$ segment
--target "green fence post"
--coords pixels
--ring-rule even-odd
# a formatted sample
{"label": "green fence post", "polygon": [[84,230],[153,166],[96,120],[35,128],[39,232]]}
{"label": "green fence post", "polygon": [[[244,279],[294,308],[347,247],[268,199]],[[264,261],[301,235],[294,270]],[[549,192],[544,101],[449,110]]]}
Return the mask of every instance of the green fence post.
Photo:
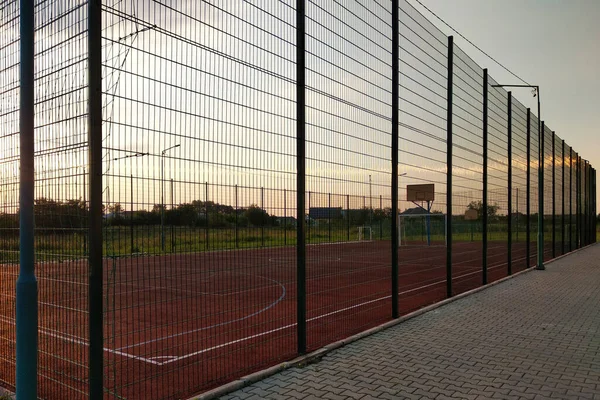
{"label": "green fence post", "polygon": [[544,246],[544,175],[544,124],[539,114],[539,91],[538,93],[538,136],[539,150],[538,180],[538,199],[539,203],[538,210],[538,228],[537,261],[536,270],[544,270],[545,268],[543,260]]}
{"label": "green fence post", "polygon": [[89,0],[88,5],[88,104],[89,112],[88,121],[89,171],[90,175],[89,186],[90,199],[89,218],[89,400],[100,400],[104,398],[103,381],[104,366],[103,321],[103,275],[102,196],[103,182],[102,155],[102,41],[101,0]]}
{"label": "green fence post", "polygon": [[561,198],[562,202],[561,207],[562,212],[561,223],[561,254],[565,254],[565,237],[566,232],[565,227],[565,194],[564,196],[565,190],[565,142],[563,139],[561,142],[562,147],[561,150],[561,163],[562,169],[561,186],[562,194]]}
{"label": "green fence post", "polygon": [[130,178],[130,185],[131,189],[130,194],[131,209],[130,214],[130,242],[131,252],[133,255],[135,246],[134,243],[134,191],[133,176],[131,173]]}
{"label": "green fence post", "polygon": [[[261,224],[261,247],[265,247],[265,240],[264,227],[267,222],[265,219]],[[261,187],[261,209],[265,214],[263,215],[268,215],[265,208],[264,199],[264,187]]]}
{"label": "green fence post", "polygon": [[20,108],[19,112],[20,138],[20,174],[19,189],[20,193],[19,216],[20,231],[19,258],[20,263],[19,274],[16,284],[16,394],[19,399],[37,399],[38,313],[38,286],[35,274],[34,217],[34,194],[35,186],[34,163],[34,105],[35,101],[34,80],[34,60],[35,56],[34,35],[34,0],[20,0]]}
{"label": "green fence post", "polygon": [[484,68],[483,73],[483,190],[482,233],[483,238],[482,251],[483,258],[482,261],[482,281],[483,285],[486,285],[488,281],[487,260],[488,240],[488,159],[488,70]]}
{"label": "green fence post", "polygon": [[234,231],[235,247],[237,248],[239,247],[238,226],[238,186],[236,183],[234,191],[235,201],[235,227]]}
{"label": "green fence post", "polygon": [[526,185],[527,190],[526,199],[526,255],[525,260],[527,269],[531,266],[530,258],[531,252],[531,214],[530,216],[531,208],[531,111],[529,107],[527,110],[526,130],[527,142],[526,146],[527,150],[527,159],[526,172],[527,170]]}
{"label": "green fence post", "polygon": [[287,244],[287,191],[288,190],[284,189],[284,246],[288,245]]}
{"label": "green fence post", "polygon": [[382,199],[382,195],[380,195],[380,209],[379,222],[380,240],[384,239],[383,238],[383,230],[382,226],[383,222],[383,214]]}
{"label": "green fence post", "polygon": [[174,248],[176,247],[174,229],[174,222],[175,224],[174,217],[175,219],[174,212],[175,208],[174,207],[174,182],[173,178],[170,179],[171,197],[171,210],[172,212],[170,228],[171,238],[171,253],[175,253],[176,249]]}
{"label": "green fence post", "polygon": [[589,167],[589,162],[585,161],[585,208],[584,207],[585,213],[585,242],[586,246],[590,244],[590,231],[589,226],[590,228],[590,190]]}
{"label": "green fence post", "polygon": [[572,213],[573,199],[572,181],[573,171],[573,165],[572,161],[573,151],[571,146],[569,146],[569,252],[573,251],[573,244],[574,240],[573,235],[574,234],[573,229],[573,217]]}
{"label": "green fence post", "polygon": [[583,229],[583,246],[587,246],[588,242],[588,208],[587,210],[588,204],[588,178],[587,161],[583,160],[583,225],[582,223]]}
{"label": "green fence post", "polygon": [[556,213],[555,215],[556,209],[555,205],[556,201],[556,167],[555,144],[555,133],[553,130],[552,135],[552,232],[551,236],[552,240],[552,248],[551,250],[552,258],[556,258]]}
{"label": "green fence post", "polygon": [[346,203],[347,216],[346,214],[347,228],[347,241],[350,241],[350,212],[349,199],[349,195],[346,195],[347,205]]}
{"label": "green fence post", "polygon": [[576,153],[576,211],[576,249],[580,249],[580,215],[581,211],[580,206],[580,160],[578,153]]}
{"label": "green fence post", "polygon": [[593,232],[592,230],[594,213],[593,215],[593,192],[592,188],[593,182],[593,168],[588,160],[588,171],[589,175],[588,182],[588,236],[588,245],[593,243]]}
{"label": "green fence post", "polygon": [[510,90],[507,95],[507,110],[508,144],[508,215],[507,213],[508,220],[508,224],[507,231],[508,229],[507,248],[507,271],[508,275],[512,275],[512,95]]}
{"label": "green fence post", "polygon": [[330,244],[332,241],[331,219],[331,193],[328,193],[328,214],[327,212],[328,220],[328,240]]}
{"label": "green fence post", "polygon": [[593,213],[593,243],[597,243],[597,223],[598,219],[597,214],[598,216],[597,209],[597,188],[596,175],[596,171],[597,170],[593,169],[593,190],[592,188],[593,208],[594,212]]}
{"label": "green fence post", "polygon": [[447,65],[447,123],[446,132],[447,144],[446,148],[447,162],[446,202],[447,212],[446,235],[447,240],[446,247],[446,294],[448,298],[453,296],[452,279],[452,246],[453,242],[452,227],[452,211],[453,205],[452,201],[453,153],[453,136],[452,134],[453,122],[453,52],[454,48],[453,43],[453,36],[448,36],[448,42]]}
{"label": "green fence post", "polygon": [[205,182],[205,199],[206,199],[205,203],[206,223],[206,234],[205,238],[206,244],[206,250],[209,250],[209,187],[208,182]]}
{"label": "green fence post", "polygon": [[398,290],[399,286],[398,278],[398,166],[399,114],[399,40],[399,0],[392,0],[392,55],[392,83],[392,101],[391,160],[391,172],[392,170],[391,183],[392,219],[391,223],[392,229],[391,236],[392,254],[391,283],[392,318],[399,318]]}
{"label": "green fence post", "polygon": [[296,0],[296,91],[297,137],[296,141],[297,159],[297,241],[297,322],[297,349],[300,354],[306,353],[307,346],[306,317],[306,262],[305,221],[305,196],[306,182],[305,159],[305,106],[306,102],[305,93],[305,0]]}

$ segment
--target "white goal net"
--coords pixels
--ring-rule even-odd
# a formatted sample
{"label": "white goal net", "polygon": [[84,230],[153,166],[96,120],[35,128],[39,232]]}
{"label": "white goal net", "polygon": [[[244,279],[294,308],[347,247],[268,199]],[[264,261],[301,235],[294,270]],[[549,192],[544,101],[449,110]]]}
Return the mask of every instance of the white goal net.
{"label": "white goal net", "polygon": [[447,243],[447,234],[446,230],[447,224],[446,214],[400,214],[398,217],[398,230],[399,246],[411,245],[414,246],[445,246]]}
{"label": "white goal net", "polygon": [[372,227],[370,226],[359,226],[358,229],[358,239],[359,241],[366,240],[372,240]]}

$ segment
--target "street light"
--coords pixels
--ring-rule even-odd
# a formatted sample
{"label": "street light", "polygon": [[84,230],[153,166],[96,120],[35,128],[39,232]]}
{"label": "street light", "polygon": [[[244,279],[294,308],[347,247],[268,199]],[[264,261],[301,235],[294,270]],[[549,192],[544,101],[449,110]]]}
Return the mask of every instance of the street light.
{"label": "street light", "polygon": [[538,184],[538,197],[539,201],[538,214],[538,232],[537,255],[537,261],[536,270],[542,270],[546,269],[543,263],[543,242],[544,238],[543,225],[544,200],[543,191],[544,186],[543,173],[544,156],[541,152],[544,138],[541,129],[542,122],[540,110],[540,90],[538,85],[506,85],[496,84],[491,87],[503,87],[528,88],[533,89],[532,93],[534,97],[537,97],[538,119],[538,130],[539,152]]}
{"label": "street light", "polygon": [[175,148],[180,147],[180,143],[176,145],[172,146],[162,150],[161,155],[161,246],[162,252],[165,252],[165,243],[164,220],[164,211],[165,207],[164,196],[164,185],[165,187],[164,180],[164,160],[166,152],[170,150]]}
{"label": "street light", "polygon": [[372,223],[373,214],[372,201],[372,177],[370,173],[369,176],[369,191],[370,205],[370,209],[369,224],[371,227]]}
{"label": "street light", "polygon": [[[133,255],[135,246],[134,245],[134,227],[133,223],[134,205],[134,191],[133,178],[133,174],[130,174],[130,187],[131,185],[130,194],[131,209],[130,214],[130,242],[131,252]],[[130,158],[148,156],[149,154],[147,151],[146,153],[140,152],[135,153],[113,159],[113,161]]]}

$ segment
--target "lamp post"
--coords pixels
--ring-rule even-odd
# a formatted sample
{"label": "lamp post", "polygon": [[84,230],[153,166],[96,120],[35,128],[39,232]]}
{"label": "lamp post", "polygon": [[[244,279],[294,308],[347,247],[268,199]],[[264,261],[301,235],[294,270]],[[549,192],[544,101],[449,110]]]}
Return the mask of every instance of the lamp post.
{"label": "lamp post", "polygon": [[166,152],[170,150],[175,148],[180,147],[180,143],[176,145],[172,146],[162,150],[161,155],[161,246],[162,252],[165,252],[165,243],[164,220],[164,211],[165,207],[164,196],[164,185],[165,187],[164,180],[164,160]]}
{"label": "lamp post", "polygon": [[542,152],[543,142],[542,122],[540,110],[540,90],[538,85],[512,85],[496,84],[491,87],[501,87],[530,88],[534,90],[533,94],[535,98],[537,95],[538,123],[539,156],[538,179],[538,197],[539,201],[538,214],[538,232],[537,255],[537,261],[536,270],[544,270],[545,268],[543,261],[543,247],[544,235],[543,228],[544,198],[543,192],[544,186],[543,172],[544,156]]}
{"label": "lamp post", "polygon": [[[130,174],[130,184],[131,188],[130,199],[130,204],[131,208],[130,213],[130,241],[131,253],[134,254],[134,227],[133,223],[134,205],[134,195],[133,176],[134,175]],[[149,155],[149,153],[136,152],[132,154],[121,157],[115,158],[114,157],[113,161],[130,158],[137,157],[141,157]],[[85,173],[84,178],[85,180]],[[85,187],[85,181],[84,184]]]}
{"label": "lamp post", "polygon": [[369,176],[369,196],[370,200],[369,215],[370,213],[369,222],[370,227],[372,224],[373,213],[372,202],[372,178],[370,173]]}

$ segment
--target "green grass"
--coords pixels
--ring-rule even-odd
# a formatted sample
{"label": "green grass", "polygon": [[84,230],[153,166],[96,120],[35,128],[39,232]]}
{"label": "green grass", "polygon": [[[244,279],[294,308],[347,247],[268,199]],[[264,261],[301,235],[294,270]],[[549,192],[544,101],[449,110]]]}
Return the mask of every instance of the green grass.
{"label": "green grass", "polygon": [[[166,226],[165,231],[165,253],[183,253],[251,248],[294,246],[296,242],[296,229],[292,227],[285,229],[281,227],[267,227],[263,229],[255,227],[237,228],[237,239],[235,228],[210,228],[207,233],[206,228],[177,227]],[[161,232],[160,226],[134,226],[132,244],[130,227],[107,227],[103,228],[104,246],[103,252],[107,256],[128,256],[134,254],[163,254],[161,243]],[[85,258],[87,254],[84,231],[61,233],[51,233],[41,231],[36,233],[35,242],[36,258],[38,262]],[[340,224],[328,227],[326,223],[319,226],[306,226],[307,244],[353,241],[358,240],[358,226],[351,226],[348,232],[347,226]],[[17,235],[5,235],[0,241],[0,263],[18,263],[19,247],[19,240]],[[474,225],[472,233],[470,224],[454,223],[453,238],[455,242],[482,242],[480,224]],[[372,236],[373,240],[391,240],[389,221],[385,223],[374,222]],[[507,241],[506,224],[491,224],[488,229],[490,241]],[[420,231],[404,236],[403,240],[422,242],[426,241],[425,233]],[[525,227],[519,226],[519,233],[513,232],[513,243],[522,243],[526,241]],[[442,227],[437,227],[431,237],[432,241],[441,242],[445,241],[445,235],[439,233]],[[531,240],[536,241],[537,231],[534,226],[531,231]],[[546,240],[551,237],[551,231],[545,230]],[[561,235],[557,232],[556,240],[560,241]],[[596,236],[600,241],[600,229]]]}

